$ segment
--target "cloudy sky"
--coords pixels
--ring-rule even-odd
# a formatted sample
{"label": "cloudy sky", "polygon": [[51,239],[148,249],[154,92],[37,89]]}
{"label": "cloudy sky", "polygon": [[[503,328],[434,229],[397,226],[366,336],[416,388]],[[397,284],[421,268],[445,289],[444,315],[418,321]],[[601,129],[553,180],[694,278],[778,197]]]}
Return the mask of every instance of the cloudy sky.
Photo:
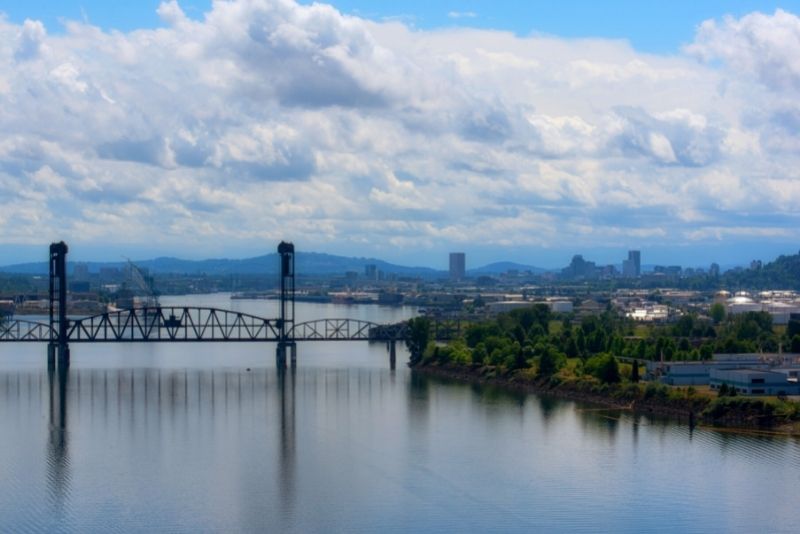
{"label": "cloudy sky", "polygon": [[0,6],[0,138],[0,265],[40,258],[50,240],[65,239],[79,259],[118,259],[121,253],[140,258],[156,255],[246,257],[272,250],[280,239],[292,240],[303,250],[378,257],[402,263],[445,267],[447,251],[466,250],[471,266],[507,258],[547,267],[564,265],[575,252],[603,262],[620,262],[627,248],[642,248],[643,262],[694,265],[743,262],[798,251],[800,229],[800,2],[668,2],[605,2],[559,2],[559,8],[521,1],[421,2],[392,3],[343,0],[332,5],[278,0],[132,2],[124,9],[102,2],[32,1]]}

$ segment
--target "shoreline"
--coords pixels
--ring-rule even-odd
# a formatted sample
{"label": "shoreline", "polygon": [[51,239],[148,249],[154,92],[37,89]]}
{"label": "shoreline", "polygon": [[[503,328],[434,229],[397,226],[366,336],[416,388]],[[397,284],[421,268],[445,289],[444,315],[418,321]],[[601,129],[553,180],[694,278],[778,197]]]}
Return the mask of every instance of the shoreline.
{"label": "shoreline", "polygon": [[[421,365],[411,367],[412,372],[427,376],[451,379],[462,383],[487,385],[517,392],[593,404],[612,410],[629,411],[635,413],[663,417],[692,426],[736,433],[791,437],[800,437],[800,425],[796,422],[782,422],[773,416],[768,417],[734,409],[721,412],[707,412],[713,400],[687,399],[676,400],[653,398],[629,398],[621,387],[606,387],[604,393],[593,391],[594,385],[588,382],[555,381],[547,379],[532,379],[519,373],[499,375],[496,369],[485,367],[469,367],[449,364],[441,365],[431,364]],[[746,401],[747,397],[735,397]]]}

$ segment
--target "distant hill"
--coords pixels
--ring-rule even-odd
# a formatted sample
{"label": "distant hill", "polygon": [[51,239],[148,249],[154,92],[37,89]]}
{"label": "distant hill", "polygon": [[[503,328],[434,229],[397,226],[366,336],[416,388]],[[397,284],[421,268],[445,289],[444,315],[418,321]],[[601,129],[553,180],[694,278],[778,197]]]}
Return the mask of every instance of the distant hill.
{"label": "distant hill", "polygon": [[800,290],[800,254],[793,255],[782,255],[773,261],[756,268],[738,269],[726,272],[723,277],[724,286],[735,289],[739,288],[748,289],[789,289]]}
{"label": "distant hill", "polygon": [[[148,269],[152,274],[224,275],[239,274],[278,274],[279,262],[277,252],[261,256],[243,259],[225,259],[189,260],[167,257],[160,257],[155,259],[135,261],[137,266]],[[298,252],[296,256],[296,271],[302,275],[333,275],[353,271],[363,274],[366,265],[374,264],[378,270],[403,276],[417,276],[425,278],[444,276],[445,272],[425,267],[412,267],[393,264],[377,259],[348,257],[312,252]],[[0,272],[48,276],[48,262],[33,262],[0,267]],[[101,268],[123,268],[127,262],[86,262],[90,273],[98,273]],[[72,271],[75,262],[68,262],[68,272]]]}
{"label": "distant hill", "polygon": [[516,270],[520,272],[529,271],[534,274],[539,274],[549,271],[546,269],[534,266],[521,264],[513,262],[503,261],[493,263],[477,268],[468,270],[467,273],[472,276],[487,275],[493,275],[505,273],[511,270]]}

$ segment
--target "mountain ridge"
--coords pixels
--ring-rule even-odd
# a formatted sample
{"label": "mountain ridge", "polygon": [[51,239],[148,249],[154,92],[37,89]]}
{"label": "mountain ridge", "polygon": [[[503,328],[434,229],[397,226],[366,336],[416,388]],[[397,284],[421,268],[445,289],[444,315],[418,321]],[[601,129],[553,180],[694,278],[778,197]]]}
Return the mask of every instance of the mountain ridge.
{"label": "mountain ridge", "polygon": [[[278,274],[279,261],[277,252],[243,259],[215,258],[200,260],[188,260],[175,257],[163,256],[150,259],[133,261],[138,267],[147,269],[153,274],[216,275],[253,274]],[[296,257],[296,271],[302,275],[335,275],[353,271],[363,275],[366,265],[375,265],[377,269],[391,274],[429,278],[447,276],[447,271],[428,267],[399,265],[375,258],[339,256],[325,253],[309,252],[297,252]],[[467,273],[474,275],[503,273],[509,270],[530,271],[536,273],[546,272],[546,269],[512,262],[495,262],[484,266],[468,270]],[[43,261],[22,263],[0,266],[0,272],[11,274],[48,275],[48,263]],[[100,262],[94,261],[83,262],[68,261],[68,272],[72,272],[76,264],[86,264],[90,273],[98,273],[103,268],[124,268],[127,262],[123,261]]]}

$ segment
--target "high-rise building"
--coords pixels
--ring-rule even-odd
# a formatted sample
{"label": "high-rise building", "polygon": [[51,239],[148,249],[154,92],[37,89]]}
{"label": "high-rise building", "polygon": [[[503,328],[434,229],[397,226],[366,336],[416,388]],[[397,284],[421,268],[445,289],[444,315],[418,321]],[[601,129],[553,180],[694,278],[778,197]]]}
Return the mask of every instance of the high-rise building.
{"label": "high-rise building", "polygon": [[628,259],[623,261],[623,277],[639,277],[641,274],[641,254],[639,250],[630,250],[628,253]]}
{"label": "high-rise building", "polygon": [[575,254],[572,259],[569,266],[563,269],[562,270],[562,276],[568,279],[581,279],[596,278],[599,273],[595,262],[585,260],[581,254]]}
{"label": "high-rise building", "polygon": [[461,252],[452,252],[449,256],[449,272],[451,280],[461,280],[465,278],[465,253]]}
{"label": "high-rise building", "polygon": [[365,267],[365,278],[368,280],[374,280],[378,279],[378,272],[376,264],[366,264]]}
{"label": "high-rise building", "polygon": [[88,264],[84,263],[74,263],[73,278],[76,281],[86,281],[89,277],[89,273]]}

